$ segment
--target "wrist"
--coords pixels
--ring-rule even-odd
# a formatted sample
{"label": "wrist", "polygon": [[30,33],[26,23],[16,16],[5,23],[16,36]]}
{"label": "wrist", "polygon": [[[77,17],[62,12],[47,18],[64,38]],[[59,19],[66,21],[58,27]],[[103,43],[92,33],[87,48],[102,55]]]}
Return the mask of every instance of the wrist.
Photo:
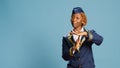
{"label": "wrist", "polygon": [[86,37],[88,36],[88,32],[86,30],[84,33],[85,38]]}
{"label": "wrist", "polygon": [[73,46],[72,49],[74,52],[76,50],[76,46]]}

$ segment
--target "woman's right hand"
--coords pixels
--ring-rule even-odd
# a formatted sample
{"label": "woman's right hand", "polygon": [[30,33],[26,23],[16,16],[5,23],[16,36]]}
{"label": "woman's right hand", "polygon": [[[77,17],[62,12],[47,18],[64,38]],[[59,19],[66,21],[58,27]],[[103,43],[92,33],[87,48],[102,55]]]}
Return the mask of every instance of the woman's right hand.
{"label": "woman's right hand", "polygon": [[78,38],[74,47],[75,50],[79,50],[80,46],[80,36],[78,36]]}

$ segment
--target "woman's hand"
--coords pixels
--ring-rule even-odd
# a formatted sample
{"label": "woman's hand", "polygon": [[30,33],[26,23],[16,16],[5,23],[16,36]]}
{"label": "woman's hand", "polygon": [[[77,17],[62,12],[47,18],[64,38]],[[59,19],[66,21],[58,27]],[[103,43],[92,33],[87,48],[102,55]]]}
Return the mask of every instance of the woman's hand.
{"label": "woman's hand", "polygon": [[79,50],[81,42],[80,41],[80,36],[79,36],[76,42],[75,46],[75,50]]}
{"label": "woman's hand", "polygon": [[72,34],[78,35],[78,38],[74,47],[72,48],[75,50],[79,50],[79,49],[81,45],[80,36],[87,36],[87,32],[86,31],[82,32],[76,32],[73,31],[69,33]]}
{"label": "woman's hand", "polygon": [[74,31],[71,33],[79,36],[87,36],[87,32],[86,31],[82,32],[74,32]]}

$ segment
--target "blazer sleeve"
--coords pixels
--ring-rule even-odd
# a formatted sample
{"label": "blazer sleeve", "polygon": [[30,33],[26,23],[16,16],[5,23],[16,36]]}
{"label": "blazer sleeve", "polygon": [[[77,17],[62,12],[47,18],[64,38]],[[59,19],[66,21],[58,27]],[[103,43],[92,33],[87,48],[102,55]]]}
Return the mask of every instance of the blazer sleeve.
{"label": "blazer sleeve", "polygon": [[90,30],[89,32],[88,30],[88,40],[91,41],[97,45],[100,45],[102,43],[103,39],[103,37],[95,32],[94,30]]}
{"label": "blazer sleeve", "polygon": [[70,60],[73,56],[70,55],[70,47],[66,38],[67,37],[63,37],[62,42],[62,58],[67,61],[68,60]]}

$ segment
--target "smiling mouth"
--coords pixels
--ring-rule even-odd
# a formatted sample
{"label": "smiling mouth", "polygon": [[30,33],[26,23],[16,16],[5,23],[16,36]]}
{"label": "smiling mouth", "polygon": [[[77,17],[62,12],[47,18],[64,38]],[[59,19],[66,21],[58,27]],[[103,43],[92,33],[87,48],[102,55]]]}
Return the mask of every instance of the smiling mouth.
{"label": "smiling mouth", "polygon": [[77,26],[77,24],[73,23],[72,22],[72,26],[75,27]]}

